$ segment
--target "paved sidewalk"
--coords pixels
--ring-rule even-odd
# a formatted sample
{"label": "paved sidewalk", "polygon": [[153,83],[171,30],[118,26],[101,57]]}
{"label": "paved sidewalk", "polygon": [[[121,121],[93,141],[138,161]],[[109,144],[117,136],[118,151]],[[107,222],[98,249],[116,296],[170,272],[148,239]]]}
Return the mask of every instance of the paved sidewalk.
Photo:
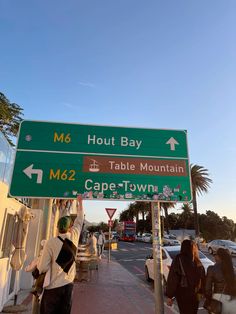
{"label": "paved sidewalk", "polygon": [[[141,314],[154,314],[154,299],[153,292],[140,280],[130,273],[118,263],[114,261],[108,263],[107,259],[102,259],[99,263],[98,271],[93,269],[89,282],[79,282],[74,285],[73,297],[72,314],[130,314],[134,313]],[[179,313],[172,309],[165,307],[165,314]]]}
{"label": "paved sidewalk", "polygon": [[[74,286],[73,295],[72,314],[134,314],[154,314],[154,297],[152,289],[147,286],[140,280],[129,272],[117,262],[112,260],[109,263],[106,257],[99,262],[98,270],[91,271],[91,275],[89,281],[75,282]],[[20,313],[24,314],[28,314],[32,313],[31,306],[32,295],[26,290],[18,303],[24,304],[27,306],[27,310]],[[177,314],[178,312],[166,306],[165,307],[165,314]]]}

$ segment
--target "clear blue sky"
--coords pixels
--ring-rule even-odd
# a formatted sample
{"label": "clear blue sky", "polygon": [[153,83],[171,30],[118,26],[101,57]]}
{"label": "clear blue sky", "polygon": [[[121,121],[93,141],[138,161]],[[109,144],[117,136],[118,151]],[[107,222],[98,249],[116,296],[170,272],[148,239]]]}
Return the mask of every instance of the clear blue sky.
{"label": "clear blue sky", "polygon": [[[99,0],[37,1],[24,0],[20,1],[2,0],[0,4],[0,34],[1,42],[0,65],[0,89],[12,102],[16,102],[24,108],[25,119],[72,122],[107,125],[116,125],[157,128],[188,129],[188,135],[190,162],[207,167],[214,182],[207,195],[199,197],[199,211],[214,210],[221,216],[225,215],[236,221],[236,146],[235,142],[236,128],[236,108],[235,104],[236,94],[236,0],[161,0]],[[93,221],[108,220],[105,212],[106,202],[86,204],[87,218]],[[126,203],[119,203],[119,208],[125,207]]]}

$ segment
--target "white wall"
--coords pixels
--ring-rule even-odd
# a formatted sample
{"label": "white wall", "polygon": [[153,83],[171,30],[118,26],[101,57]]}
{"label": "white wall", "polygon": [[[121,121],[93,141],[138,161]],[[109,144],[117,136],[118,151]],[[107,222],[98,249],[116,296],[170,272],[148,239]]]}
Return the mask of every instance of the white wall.
{"label": "white wall", "polygon": [[[14,215],[22,207],[22,203],[13,198],[8,198],[8,185],[0,181],[0,311],[2,311],[4,304],[10,300],[14,294],[14,292],[9,295],[9,290],[12,270],[10,264],[11,256],[6,257],[2,258],[2,247],[4,236],[6,229],[6,218],[8,213]],[[42,219],[43,215],[43,211],[39,209],[33,209],[31,211],[34,217],[29,223],[29,230],[27,239],[26,248],[27,259],[25,263],[31,262],[34,257],[38,255],[39,250],[39,246],[41,239]],[[20,289],[30,289],[32,285],[32,278],[31,273],[25,273],[24,270],[20,270],[19,275],[16,286],[17,291],[16,292]]]}
{"label": "white wall", "polygon": [[24,271],[25,267],[31,263],[33,259],[38,256],[40,250],[41,234],[41,227],[42,223],[43,211],[39,209],[32,209],[31,212],[32,213],[34,218],[30,221],[29,227],[28,238],[27,236],[26,250],[27,257],[22,270],[21,272],[20,281],[20,289],[30,289],[32,286],[33,282],[33,278],[31,272],[26,272]]}
{"label": "white wall", "polygon": [[[8,198],[7,196],[8,192],[8,187],[6,183],[0,182],[0,257],[2,256],[2,252],[1,250],[4,236],[6,228],[6,219],[7,213],[14,215],[17,211],[21,208],[22,204],[16,200],[12,198]],[[8,301],[11,296],[10,294],[9,296],[9,290],[11,275],[10,257],[6,257],[4,258],[0,258],[0,310],[2,310],[4,304]]]}
{"label": "white wall", "polygon": [[9,284],[8,278],[7,278],[9,274],[9,259],[7,258],[1,258],[0,261],[0,311],[2,310],[3,306],[7,299],[8,288]]}

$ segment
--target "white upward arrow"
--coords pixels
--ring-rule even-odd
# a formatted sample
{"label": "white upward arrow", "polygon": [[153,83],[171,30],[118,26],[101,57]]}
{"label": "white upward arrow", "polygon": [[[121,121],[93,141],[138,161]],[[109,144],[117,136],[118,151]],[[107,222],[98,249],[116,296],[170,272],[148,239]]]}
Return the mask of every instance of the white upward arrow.
{"label": "white upward arrow", "polygon": [[23,170],[23,171],[30,179],[32,178],[32,174],[37,174],[37,181],[35,181],[39,184],[43,183],[42,182],[43,171],[40,169],[33,169],[33,165],[34,166],[32,163],[31,165]]}
{"label": "white upward arrow", "polygon": [[175,150],[175,145],[179,145],[179,144],[172,136],[166,143],[166,144],[170,144],[170,148],[171,150]]}

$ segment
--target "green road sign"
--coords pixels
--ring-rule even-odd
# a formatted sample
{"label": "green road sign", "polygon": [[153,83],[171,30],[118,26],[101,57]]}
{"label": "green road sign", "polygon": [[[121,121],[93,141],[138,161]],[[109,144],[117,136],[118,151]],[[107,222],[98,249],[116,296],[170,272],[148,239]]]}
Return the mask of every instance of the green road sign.
{"label": "green road sign", "polygon": [[14,197],[28,197],[75,198],[78,193],[83,193],[85,198],[94,199],[144,200],[181,201],[191,201],[191,192],[186,131],[176,130],[165,130],[86,125],[28,121],[24,121],[21,125],[10,191],[10,195]]}

